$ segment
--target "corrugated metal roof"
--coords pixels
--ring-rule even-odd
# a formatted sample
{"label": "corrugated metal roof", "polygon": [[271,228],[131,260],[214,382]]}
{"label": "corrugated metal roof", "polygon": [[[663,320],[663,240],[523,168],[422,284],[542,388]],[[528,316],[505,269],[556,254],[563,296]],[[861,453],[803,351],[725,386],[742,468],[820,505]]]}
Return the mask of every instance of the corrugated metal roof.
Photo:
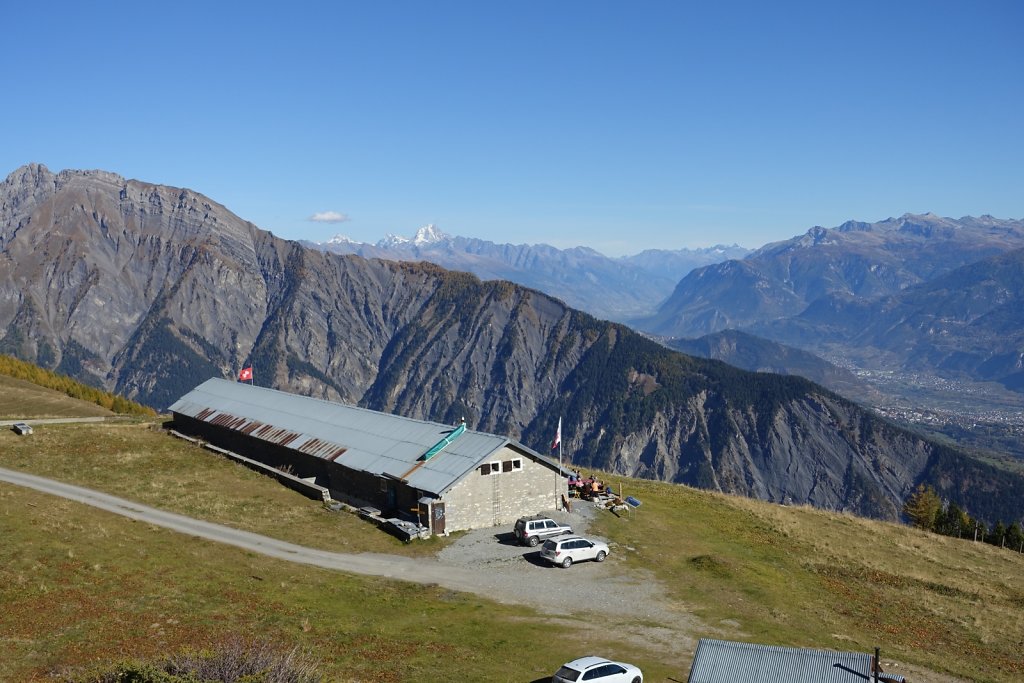
{"label": "corrugated metal roof", "polygon": [[520,444],[504,437],[467,430],[444,447],[441,452],[423,463],[417,460],[454,430],[453,426],[401,417],[361,408],[222,379],[216,378],[204,382],[170,406],[171,411],[240,432],[372,474],[405,480],[414,488],[440,495],[495,452],[507,444],[551,466],[551,461]]}
{"label": "corrugated metal roof", "polygon": [[699,641],[687,683],[818,683],[863,683],[872,679],[872,658],[869,654],[742,643],[703,638]]}

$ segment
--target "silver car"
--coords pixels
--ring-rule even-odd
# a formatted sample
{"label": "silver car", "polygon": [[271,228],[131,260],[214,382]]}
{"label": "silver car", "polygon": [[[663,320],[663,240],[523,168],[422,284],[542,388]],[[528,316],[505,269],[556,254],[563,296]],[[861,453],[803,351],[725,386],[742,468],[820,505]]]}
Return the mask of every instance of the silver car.
{"label": "silver car", "polygon": [[587,560],[592,560],[603,563],[609,552],[609,547],[605,542],[595,541],[576,536],[546,540],[540,553],[541,557],[555,565],[560,565],[566,569],[576,562]]}

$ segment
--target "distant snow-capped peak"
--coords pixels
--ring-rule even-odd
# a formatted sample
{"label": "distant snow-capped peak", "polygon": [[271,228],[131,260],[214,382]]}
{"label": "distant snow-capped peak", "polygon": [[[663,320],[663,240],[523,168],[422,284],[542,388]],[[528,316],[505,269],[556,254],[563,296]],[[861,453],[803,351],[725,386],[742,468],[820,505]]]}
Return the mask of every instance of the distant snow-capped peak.
{"label": "distant snow-capped peak", "polygon": [[419,229],[414,236],[413,241],[416,245],[422,245],[446,241],[451,237],[441,231],[432,223]]}
{"label": "distant snow-capped peak", "polygon": [[408,238],[390,233],[388,233],[384,238],[377,242],[377,246],[384,248],[396,247],[408,244],[412,241]]}
{"label": "distant snow-capped peak", "polygon": [[437,228],[433,223],[418,229],[412,238],[389,234],[383,239],[378,242],[377,247],[388,248],[410,246],[415,246],[420,247],[443,242],[451,239],[451,237]]}
{"label": "distant snow-capped peak", "polygon": [[326,241],[324,244],[331,245],[338,245],[361,244],[345,235],[337,234]]}

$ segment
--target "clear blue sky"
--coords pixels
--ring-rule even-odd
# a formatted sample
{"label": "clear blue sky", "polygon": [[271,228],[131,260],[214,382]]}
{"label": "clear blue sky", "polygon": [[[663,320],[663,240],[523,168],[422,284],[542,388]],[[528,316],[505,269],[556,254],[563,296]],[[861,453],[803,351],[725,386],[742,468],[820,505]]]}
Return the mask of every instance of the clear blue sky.
{"label": "clear blue sky", "polygon": [[[322,240],[338,232],[366,242],[435,222],[444,232],[505,242],[592,246],[610,255],[735,242],[751,247],[850,219],[877,220],[910,212],[1024,218],[1024,1],[830,2],[436,2],[232,3],[9,2],[3,13],[0,178],[28,161],[45,163],[51,170],[99,168],[137,179],[195,189],[278,236]],[[310,216],[331,212],[348,216],[343,223],[310,222]]]}

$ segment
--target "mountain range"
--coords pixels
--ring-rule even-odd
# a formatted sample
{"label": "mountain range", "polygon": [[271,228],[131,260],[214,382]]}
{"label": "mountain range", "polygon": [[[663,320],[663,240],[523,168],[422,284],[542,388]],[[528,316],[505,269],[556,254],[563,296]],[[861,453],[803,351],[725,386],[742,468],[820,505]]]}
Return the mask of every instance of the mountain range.
{"label": "mountain range", "polygon": [[853,369],[886,397],[881,402],[965,414],[967,422],[997,413],[1013,417],[1024,405],[1023,391],[1024,309],[1019,304],[1024,268],[1024,221],[983,216],[955,219],[909,214],[875,223],[849,222],[833,229],[813,228],[803,235],[762,247],[745,258],[699,268],[686,275],[654,316],[632,321],[639,328],[666,337],[691,337],[733,329],[808,351]]}
{"label": "mountain range", "polygon": [[306,246],[340,254],[355,254],[368,258],[379,258],[396,261],[430,261],[451,270],[470,272],[485,280],[501,279],[557,295],[571,306],[588,312],[600,318],[619,321],[651,314],[670,293],[681,278],[695,268],[748,255],[750,250],[736,245],[711,247],[702,249],[648,250],[629,256],[610,258],[588,247],[560,249],[548,245],[498,244],[485,240],[447,235],[432,224],[419,229],[412,238],[388,235],[375,244],[361,243],[339,235],[325,242],[302,242]]}
{"label": "mountain range", "polygon": [[539,291],[504,281],[488,281],[433,265],[332,254],[277,238],[194,191],[129,180],[105,171],[51,171],[36,163],[16,170],[0,186],[0,350],[161,408],[210,376],[235,376],[241,367],[252,366],[257,384],[453,424],[464,417],[471,428],[508,435],[545,453],[561,417],[564,453],[577,466],[891,519],[898,517],[901,502],[918,482],[927,482],[983,520],[1021,518],[1024,479],[901,429],[840,396],[801,378],[750,372],[673,351],[618,324],[601,321]]}
{"label": "mountain range", "polygon": [[746,257],[696,269],[685,276],[653,317],[636,321],[639,326],[661,335],[693,337],[726,329],[744,329],[760,323],[801,314],[809,305],[828,296],[871,301],[918,285],[962,267],[1024,246],[1024,220],[999,220],[989,216],[948,219],[929,214],[905,216],[873,223],[851,221],[833,229],[814,227],[801,236],[761,247]]}

